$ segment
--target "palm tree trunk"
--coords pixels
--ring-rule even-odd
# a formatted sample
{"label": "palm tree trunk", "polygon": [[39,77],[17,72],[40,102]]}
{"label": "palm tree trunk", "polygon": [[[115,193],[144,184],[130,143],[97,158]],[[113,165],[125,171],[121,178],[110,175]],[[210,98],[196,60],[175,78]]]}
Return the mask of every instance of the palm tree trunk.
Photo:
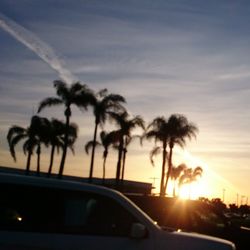
{"label": "palm tree trunk", "polygon": [[122,153],[123,151],[123,138],[121,138],[120,141],[118,153],[118,159],[116,173],[116,186],[118,189],[119,185],[120,178],[121,168]]}
{"label": "palm tree trunk", "polygon": [[94,163],[94,159],[96,144],[96,140],[98,127],[98,123],[96,121],[95,125],[94,134],[93,143],[94,141],[92,149],[91,161],[89,175],[89,181],[91,184],[92,180],[93,174]]}
{"label": "palm tree trunk", "polygon": [[36,154],[37,152],[37,174],[39,177],[40,173],[40,161],[41,147],[39,143],[37,150]]}
{"label": "palm tree trunk", "polygon": [[167,173],[166,180],[164,188],[164,193],[166,193],[168,183],[170,175],[172,168],[172,157],[173,147],[170,147],[168,162],[168,169]]}
{"label": "palm tree trunk", "polygon": [[164,188],[165,171],[166,159],[167,153],[166,148],[166,144],[164,141],[163,146],[163,154],[162,169],[161,177],[160,190],[160,196],[164,196],[165,195]]}
{"label": "palm tree trunk", "polygon": [[125,166],[126,156],[127,152],[126,148],[124,148],[123,153],[122,167],[122,171],[121,180],[123,181],[124,180]]}
{"label": "palm tree trunk", "polygon": [[26,175],[29,175],[30,171],[30,165],[31,157],[32,153],[31,150],[29,150],[27,158],[26,169]]}
{"label": "palm tree trunk", "polygon": [[62,177],[65,163],[67,151],[68,145],[68,136],[69,132],[70,116],[70,110],[68,107],[65,112],[66,119],[65,130],[64,143],[62,156],[59,170],[58,178],[61,179]]}
{"label": "palm tree trunk", "polygon": [[51,153],[50,160],[49,171],[48,169],[47,177],[50,177],[51,176],[53,164],[54,158],[55,145],[52,145]]}
{"label": "palm tree trunk", "polygon": [[106,161],[107,157],[105,157],[103,161],[103,173],[102,180],[102,184],[105,184],[105,176],[106,172],[105,174],[106,170]]}

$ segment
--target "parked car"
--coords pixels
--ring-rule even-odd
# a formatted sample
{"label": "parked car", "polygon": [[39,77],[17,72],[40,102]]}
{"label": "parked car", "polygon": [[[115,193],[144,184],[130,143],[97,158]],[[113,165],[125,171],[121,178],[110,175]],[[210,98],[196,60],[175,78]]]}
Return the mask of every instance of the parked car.
{"label": "parked car", "polygon": [[154,223],[155,222],[127,198],[120,193],[116,191],[102,187],[75,182],[17,175],[0,174],[0,250],[14,249],[16,250],[23,249],[75,249],[85,249],[89,250],[110,249],[115,250],[136,249],[179,250],[183,249],[196,250],[231,250],[236,248],[232,242],[217,238],[193,233],[188,233],[171,230],[164,230]]}
{"label": "parked car", "polygon": [[158,225],[163,227],[174,228],[189,232],[195,232],[209,235],[229,240],[235,243],[237,250],[244,250],[249,249],[250,243],[250,228],[240,226],[234,223],[224,215],[221,211],[211,204],[203,201],[195,200],[184,200],[176,198],[166,197],[152,196],[128,194],[127,196],[154,220],[157,221]]}

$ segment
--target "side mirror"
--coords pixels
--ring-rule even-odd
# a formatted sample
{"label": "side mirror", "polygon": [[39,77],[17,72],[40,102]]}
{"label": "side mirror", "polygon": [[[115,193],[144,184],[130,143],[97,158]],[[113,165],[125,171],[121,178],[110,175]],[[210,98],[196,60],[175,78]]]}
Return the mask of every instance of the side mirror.
{"label": "side mirror", "polygon": [[131,227],[130,236],[131,238],[136,239],[142,239],[147,237],[147,230],[145,226],[143,224],[139,223],[133,223]]}

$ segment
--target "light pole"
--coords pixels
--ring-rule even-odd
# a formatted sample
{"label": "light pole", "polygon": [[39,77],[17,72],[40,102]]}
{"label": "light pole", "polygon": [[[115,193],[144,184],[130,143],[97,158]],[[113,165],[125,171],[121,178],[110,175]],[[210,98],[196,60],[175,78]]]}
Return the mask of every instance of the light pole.
{"label": "light pole", "polygon": [[155,189],[155,181],[160,178],[154,177],[149,178],[153,180],[152,187],[152,189]]}
{"label": "light pole", "polygon": [[223,204],[225,200],[225,190],[226,192],[225,188],[223,188],[223,193],[222,198]]}

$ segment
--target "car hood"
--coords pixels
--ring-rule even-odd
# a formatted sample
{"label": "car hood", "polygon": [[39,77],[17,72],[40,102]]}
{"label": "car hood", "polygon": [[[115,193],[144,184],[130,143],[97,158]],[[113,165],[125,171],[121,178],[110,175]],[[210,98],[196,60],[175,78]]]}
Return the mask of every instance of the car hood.
{"label": "car hood", "polygon": [[157,240],[159,245],[159,249],[183,250],[189,249],[190,250],[212,250],[210,249],[217,250],[235,250],[235,246],[232,242],[219,238],[211,236],[195,233],[191,233],[183,232],[179,230],[175,230],[167,228],[168,229],[165,228],[161,229],[161,233],[159,235],[159,239]]}

